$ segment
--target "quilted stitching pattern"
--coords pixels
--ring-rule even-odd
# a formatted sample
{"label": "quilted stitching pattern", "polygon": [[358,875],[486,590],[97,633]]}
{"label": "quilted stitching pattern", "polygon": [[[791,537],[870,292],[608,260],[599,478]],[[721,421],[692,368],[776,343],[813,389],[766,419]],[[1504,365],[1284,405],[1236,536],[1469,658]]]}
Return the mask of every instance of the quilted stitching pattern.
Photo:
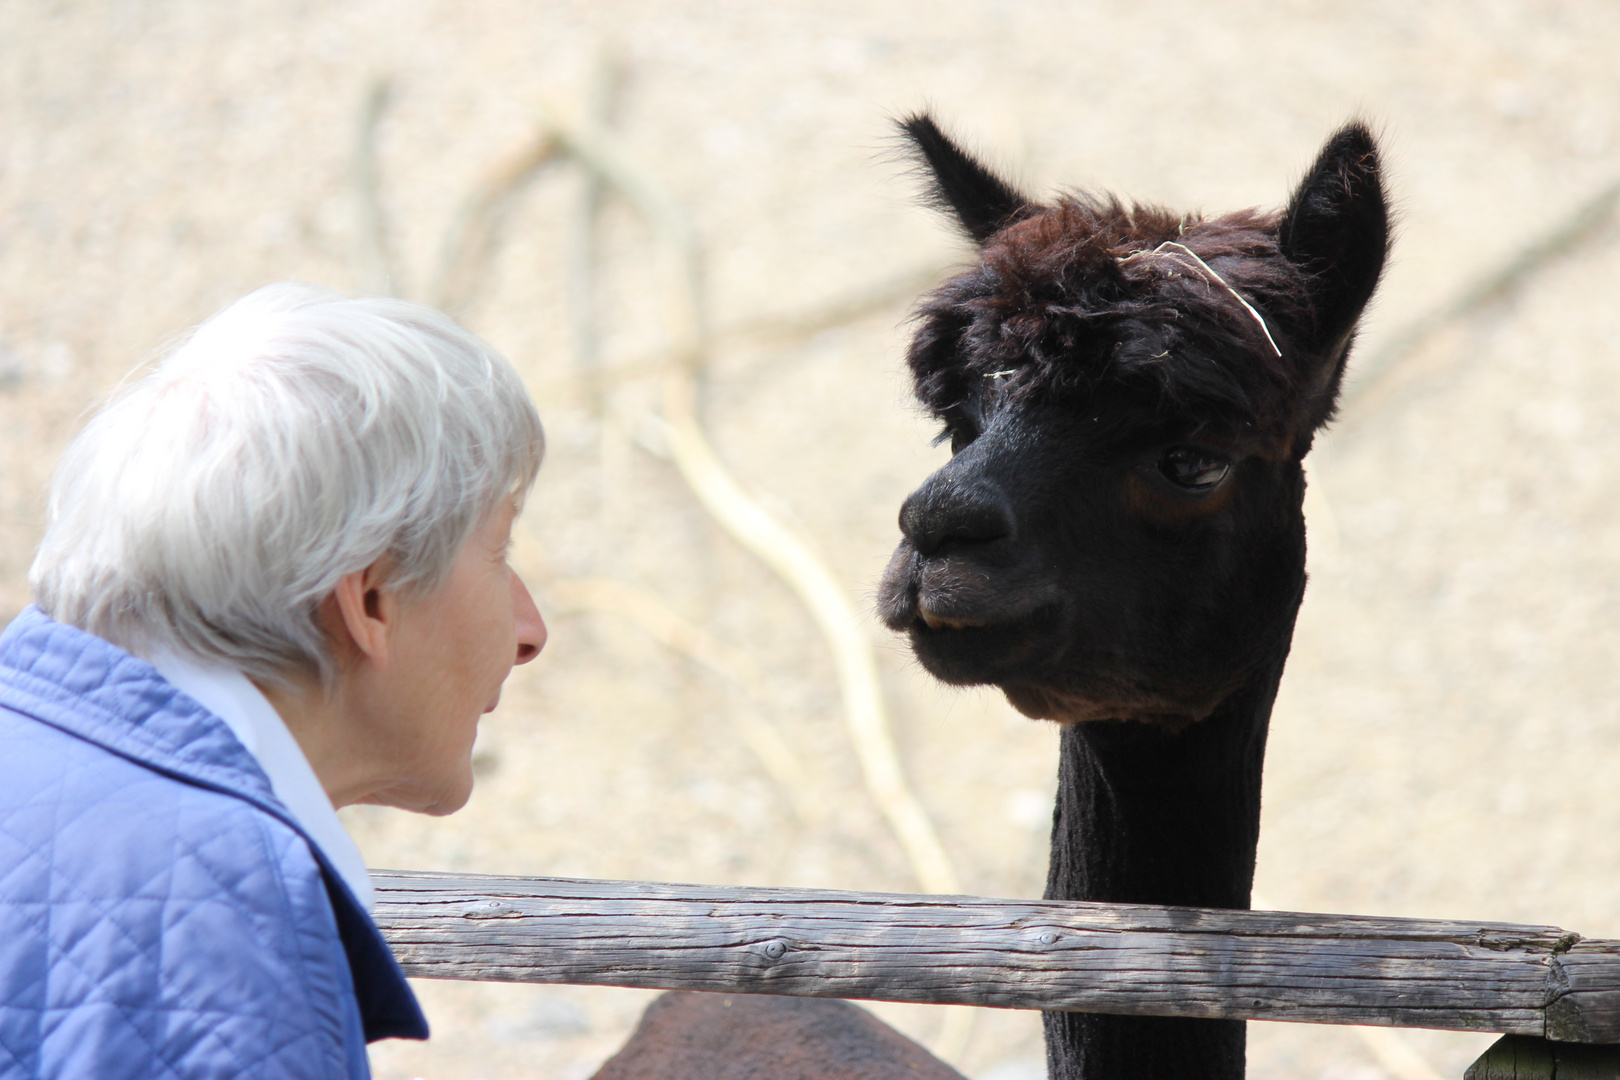
{"label": "quilted stitching pattern", "polygon": [[303,836],[267,810],[279,810],[258,767],[219,721],[164,683],[149,666],[100,641],[30,611],[0,639],[0,1078],[363,1077],[368,1075],[353,982],[319,865]]}
{"label": "quilted stitching pattern", "polygon": [[0,636],[0,707],[10,707],[155,766],[166,764],[188,777],[210,781],[262,804],[277,805],[266,777],[224,724],[166,682],[151,665],[77,629],[56,623],[35,608],[28,608]]}

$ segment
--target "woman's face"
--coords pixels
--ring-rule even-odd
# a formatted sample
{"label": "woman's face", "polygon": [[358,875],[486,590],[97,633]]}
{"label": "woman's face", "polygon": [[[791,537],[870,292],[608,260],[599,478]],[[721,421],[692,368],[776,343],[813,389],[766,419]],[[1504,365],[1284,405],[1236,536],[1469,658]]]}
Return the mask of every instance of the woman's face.
{"label": "woman's face", "polygon": [[458,553],[446,578],[430,593],[402,604],[391,632],[386,666],[366,672],[362,701],[376,745],[367,749],[384,768],[385,783],[363,800],[436,815],[449,814],[465,804],[473,787],[471,755],[480,717],[494,709],[510,669],[537,656],[546,642],[547,630],[526,587],[507,562],[514,512],[513,505],[504,502],[483,522]]}

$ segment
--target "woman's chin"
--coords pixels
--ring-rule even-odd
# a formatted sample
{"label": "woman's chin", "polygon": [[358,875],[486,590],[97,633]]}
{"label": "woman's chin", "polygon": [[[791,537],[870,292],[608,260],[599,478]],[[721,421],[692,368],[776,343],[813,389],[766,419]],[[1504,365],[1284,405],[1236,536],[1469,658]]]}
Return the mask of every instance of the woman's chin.
{"label": "woman's chin", "polygon": [[393,785],[379,790],[357,802],[369,805],[379,805],[437,817],[449,815],[463,808],[470,799],[475,784],[470,752],[463,757],[455,774]]}

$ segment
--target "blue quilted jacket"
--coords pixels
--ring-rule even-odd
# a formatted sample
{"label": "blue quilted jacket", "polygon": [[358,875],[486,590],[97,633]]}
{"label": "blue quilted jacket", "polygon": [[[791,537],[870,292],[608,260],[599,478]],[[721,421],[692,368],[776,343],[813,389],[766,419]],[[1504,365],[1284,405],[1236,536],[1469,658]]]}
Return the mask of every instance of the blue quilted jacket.
{"label": "blue quilted jacket", "polygon": [[427,1025],[404,977],[371,920],[275,796],[257,763],[221,720],[169,685],[152,667],[108,643],[29,609],[0,634],[0,1078],[141,1078],[361,1078],[369,1075],[364,1043],[384,1037],[427,1038]]}

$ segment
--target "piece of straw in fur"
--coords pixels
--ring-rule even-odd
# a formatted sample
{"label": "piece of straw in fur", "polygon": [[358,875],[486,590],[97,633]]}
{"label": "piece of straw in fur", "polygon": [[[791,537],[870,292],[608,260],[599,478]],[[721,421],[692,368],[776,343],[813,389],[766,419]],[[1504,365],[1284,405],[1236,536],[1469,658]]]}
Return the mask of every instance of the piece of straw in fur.
{"label": "piece of straw in fur", "polygon": [[1119,261],[1127,261],[1142,255],[1162,253],[1166,248],[1178,249],[1179,253],[1190,259],[1211,279],[1227,291],[1253,318],[1260,327],[1276,356],[1281,357],[1282,353],[1271,334],[1263,316],[1228,283],[1193,251],[1185,245],[1178,242],[1167,241],[1150,251],[1137,252]]}

